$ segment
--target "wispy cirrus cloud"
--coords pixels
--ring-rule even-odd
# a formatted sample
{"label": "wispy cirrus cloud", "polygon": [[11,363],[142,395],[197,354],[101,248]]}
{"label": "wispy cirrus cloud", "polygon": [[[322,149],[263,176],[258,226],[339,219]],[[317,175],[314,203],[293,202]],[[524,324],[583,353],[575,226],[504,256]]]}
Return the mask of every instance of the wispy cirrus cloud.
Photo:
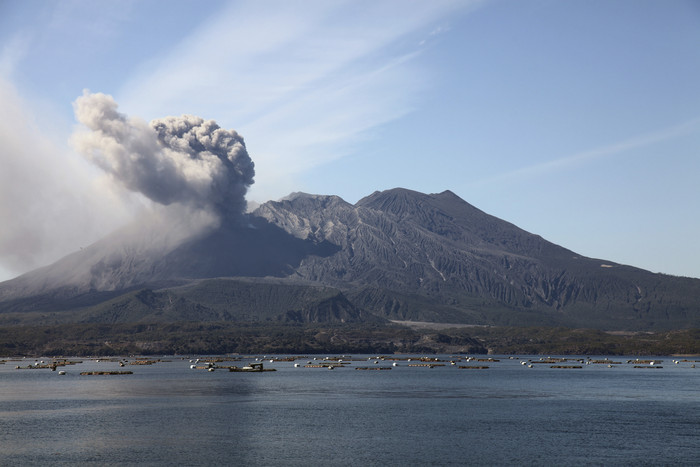
{"label": "wispy cirrus cloud", "polygon": [[174,114],[191,113],[215,119],[227,127],[236,129],[244,136],[256,166],[257,175],[253,195],[260,200],[278,197],[297,187],[290,177],[343,155],[371,129],[400,117],[411,111],[422,88],[429,83],[430,71],[422,69],[417,62],[428,38],[434,37],[437,30],[448,30],[444,23],[451,14],[469,12],[483,2],[461,2],[448,0],[433,2],[266,2],[235,3],[176,45],[165,58],[145,65],[116,96],[128,113],[150,119]]}
{"label": "wispy cirrus cloud", "polygon": [[496,183],[524,180],[549,174],[554,172],[566,170],[603,158],[612,157],[625,152],[641,148],[668,140],[687,134],[700,131],[700,116],[674,126],[636,136],[632,138],[578,153],[506,172],[474,182],[471,186],[481,186]]}

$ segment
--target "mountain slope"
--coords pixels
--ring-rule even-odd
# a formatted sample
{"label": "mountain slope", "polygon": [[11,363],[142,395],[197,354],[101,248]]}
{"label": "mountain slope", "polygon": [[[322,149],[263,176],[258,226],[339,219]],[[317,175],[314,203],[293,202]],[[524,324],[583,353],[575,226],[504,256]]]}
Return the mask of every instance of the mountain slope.
{"label": "mountain slope", "polygon": [[300,324],[319,323],[331,324],[336,323],[383,322],[383,320],[357,308],[339,290],[326,287],[283,283],[266,280],[211,279],[194,282],[188,285],[155,291],[148,289],[132,292],[82,311],[78,321],[88,323],[177,322],[247,322],[296,323]]}
{"label": "mountain slope", "polygon": [[353,290],[347,294],[375,312],[394,320],[428,313],[431,306],[442,310],[436,315],[449,316],[451,320],[492,324],[559,324],[573,326],[640,328],[697,326],[700,303],[700,280],[664,276],[610,262],[583,257],[476,209],[450,192],[428,195],[401,188],[371,194],[353,206],[335,197],[297,195],[283,201],[265,203],[255,213],[299,238],[327,241],[340,247],[340,251],[328,258],[309,257],[295,270],[296,276]]}
{"label": "mountain slope", "polygon": [[[399,188],[371,194],[353,205],[338,197],[296,193],[280,201],[263,203],[245,220],[229,221],[177,241],[143,240],[143,234],[115,234],[50,266],[0,284],[0,312],[13,314],[44,311],[61,313],[80,309],[92,320],[215,320],[268,319],[292,322],[334,322],[373,320],[369,313],[382,319],[521,326],[531,325],[643,330],[700,327],[700,280],[662,275],[602,260],[586,258],[481,211],[449,192],[425,194]],[[274,296],[285,297],[281,302],[270,302],[268,276],[300,289],[276,289]],[[316,296],[313,307],[305,308],[303,296],[313,290],[333,290],[331,297]],[[198,281],[220,277],[248,277],[245,281],[212,282],[216,293]],[[115,302],[105,305],[105,300],[122,300],[129,313],[115,315]],[[218,292],[228,297],[224,305],[213,300]],[[142,289],[149,289],[153,295],[143,295]]]}

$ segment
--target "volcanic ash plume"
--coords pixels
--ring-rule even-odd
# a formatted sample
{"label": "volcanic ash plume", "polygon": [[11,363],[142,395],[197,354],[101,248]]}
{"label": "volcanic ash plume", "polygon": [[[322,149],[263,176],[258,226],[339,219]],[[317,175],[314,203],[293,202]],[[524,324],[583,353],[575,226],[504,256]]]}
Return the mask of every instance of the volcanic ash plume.
{"label": "volcanic ash plume", "polygon": [[74,102],[76,118],[91,131],[78,133],[73,141],[79,151],[130,190],[141,193],[153,201],[163,205],[178,203],[191,208],[208,210],[228,219],[244,213],[246,204],[245,195],[248,188],[254,182],[254,165],[248,154],[242,137],[235,131],[221,129],[214,121],[188,115],[153,120],[150,125],[139,119],[129,118],[117,111],[117,104],[111,96],[99,93],[93,94],[86,92]]}

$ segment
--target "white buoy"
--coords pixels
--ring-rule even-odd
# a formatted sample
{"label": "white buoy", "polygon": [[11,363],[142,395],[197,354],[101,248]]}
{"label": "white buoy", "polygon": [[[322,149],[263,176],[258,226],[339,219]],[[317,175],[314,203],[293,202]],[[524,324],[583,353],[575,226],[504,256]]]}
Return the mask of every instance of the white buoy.
{"label": "white buoy", "polygon": [[392,365],[392,366],[397,367],[398,365],[398,363],[394,362]]}
{"label": "white buoy", "polygon": [[296,368],[300,367],[300,364],[296,363],[294,365],[295,369]]}

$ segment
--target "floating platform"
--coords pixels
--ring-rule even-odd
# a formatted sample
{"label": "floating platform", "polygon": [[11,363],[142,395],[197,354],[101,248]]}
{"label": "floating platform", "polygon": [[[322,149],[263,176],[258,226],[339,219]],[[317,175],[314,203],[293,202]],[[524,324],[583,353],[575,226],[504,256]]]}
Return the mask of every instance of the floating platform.
{"label": "floating platform", "polygon": [[81,372],[80,375],[124,375],[133,374],[133,372],[131,371],[89,371],[87,372]]}
{"label": "floating platform", "polygon": [[237,367],[233,366],[228,368],[230,372],[265,372],[276,371],[276,369],[264,368],[262,363],[255,363],[242,367]]}

